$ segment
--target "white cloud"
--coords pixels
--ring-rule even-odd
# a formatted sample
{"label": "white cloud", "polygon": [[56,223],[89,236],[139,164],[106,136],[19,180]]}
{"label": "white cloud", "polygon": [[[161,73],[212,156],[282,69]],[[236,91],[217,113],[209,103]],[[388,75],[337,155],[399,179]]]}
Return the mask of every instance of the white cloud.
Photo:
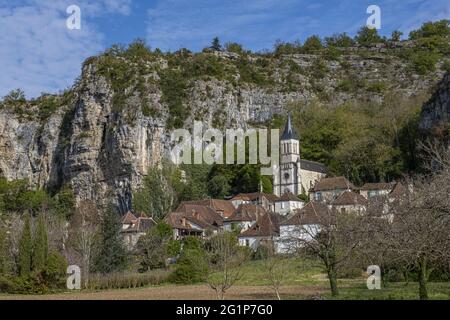
{"label": "white cloud", "polygon": [[[85,0],[79,1],[43,1],[31,0],[16,3],[12,6],[8,3],[0,2],[3,6],[0,10],[0,60],[2,67],[0,75],[0,96],[7,94],[11,89],[22,88],[28,97],[36,97],[42,92],[55,92],[72,85],[74,80],[80,73],[80,68],[82,61],[91,55],[98,53],[102,48],[103,35],[96,30],[96,26],[91,22],[92,18],[107,13],[130,14],[130,0],[107,0],[97,1],[93,4]],[[66,25],[67,14],[66,10],[67,6],[74,3],[80,6],[82,15],[82,30],[67,30]]]}

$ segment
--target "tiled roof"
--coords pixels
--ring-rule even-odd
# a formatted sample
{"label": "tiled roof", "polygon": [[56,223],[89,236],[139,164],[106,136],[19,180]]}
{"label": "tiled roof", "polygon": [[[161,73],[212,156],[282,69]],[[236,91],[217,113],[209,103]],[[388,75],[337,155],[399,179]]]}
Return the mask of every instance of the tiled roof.
{"label": "tiled roof", "polygon": [[326,205],[322,203],[313,202],[309,202],[306,206],[296,212],[296,214],[289,219],[283,222],[281,225],[301,225],[316,224],[320,224],[322,218],[330,214],[330,211]]}
{"label": "tiled roof", "polygon": [[238,235],[238,237],[264,237],[279,236],[279,228],[278,215],[269,213],[266,213],[260,217],[257,222],[250,227],[250,228]]}
{"label": "tiled roof", "polygon": [[227,220],[228,221],[257,221],[258,218],[263,215],[267,213],[265,209],[261,205],[249,204],[241,204],[235,211]]}
{"label": "tiled roof", "polygon": [[317,162],[301,159],[300,162],[300,168],[304,170],[322,173],[327,173],[327,168],[324,164]]}
{"label": "tiled roof", "polygon": [[259,192],[256,192],[252,193],[241,193],[233,197],[231,200],[239,200],[254,201],[263,197],[265,197],[268,201],[273,202],[274,202],[279,199],[278,198],[276,195],[272,194],[263,193]]}
{"label": "tiled roof", "polygon": [[[170,212],[172,213],[167,214],[164,220],[173,228],[178,229],[184,229],[188,230],[192,229],[192,227],[188,222],[186,218],[186,214],[183,212]],[[184,221],[185,223],[182,222]]]}
{"label": "tiled roof", "polygon": [[194,217],[198,216],[196,219],[203,221],[211,225],[215,225],[219,226],[223,225],[223,218],[212,208],[208,206],[200,205],[185,203],[181,203],[179,207],[175,210],[178,212],[184,212],[186,215],[186,217]]}
{"label": "tiled roof", "polygon": [[315,186],[312,189],[312,191],[326,191],[340,189],[349,189],[356,190],[356,187],[344,177],[342,176],[338,177],[324,178],[317,182]]}
{"label": "tiled roof", "polygon": [[183,201],[182,204],[192,204],[197,205],[208,206],[214,209],[223,213],[223,217],[226,218],[230,216],[231,216],[235,209],[235,208],[231,201],[227,200],[217,199],[205,199],[205,200]]}
{"label": "tiled roof", "polygon": [[150,228],[155,225],[156,225],[156,223],[152,218],[144,217],[139,217],[135,222],[133,226],[122,231],[123,232],[127,233],[130,232],[137,232],[144,233]]}
{"label": "tiled roof", "polygon": [[362,186],[360,190],[365,190],[363,191],[372,190],[390,190],[393,188],[394,184],[392,183],[387,183],[381,182],[383,183],[367,183]]}
{"label": "tiled roof", "polygon": [[131,224],[136,222],[137,218],[131,211],[128,211],[124,216],[122,219],[122,224]]}
{"label": "tiled roof", "polygon": [[349,191],[345,191],[335,199],[332,203],[332,205],[366,205],[368,204],[368,200],[364,197],[361,195],[354,192]]}

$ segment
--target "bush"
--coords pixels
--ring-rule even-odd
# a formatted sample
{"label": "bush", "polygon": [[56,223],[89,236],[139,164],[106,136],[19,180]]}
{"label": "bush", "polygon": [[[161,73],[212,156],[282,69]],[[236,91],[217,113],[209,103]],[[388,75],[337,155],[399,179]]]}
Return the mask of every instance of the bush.
{"label": "bush", "polygon": [[55,251],[51,251],[48,255],[47,261],[46,268],[43,275],[45,280],[50,288],[64,288],[66,281],[67,274],[66,276],[67,264],[66,259],[62,255]]}
{"label": "bush", "polygon": [[0,276],[0,292],[3,293],[7,293],[14,292],[15,290],[15,283],[9,279],[2,276]]}
{"label": "bush", "polygon": [[168,276],[168,272],[164,270],[156,270],[151,272],[145,273],[132,273],[128,274],[124,273],[113,273],[106,275],[98,274],[94,274],[90,276],[90,280],[88,285],[88,289],[94,290],[117,289],[129,289],[147,286],[150,285],[159,285],[167,281]]}
{"label": "bush", "polygon": [[42,273],[32,273],[31,275],[25,276],[16,277],[12,279],[13,285],[12,289],[14,290],[10,293],[24,294],[43,294],[48,293],[49,289],[45,280]]}
{"label": "bush", "polygon": [[179,255],[181,251],[181,245],[180,241],[174,240],[169,240],[169,241],[167,245],[167,253],[169,257],[175,257]]}
{"label": "bush", "polygon": [[257,260],[262,260],[266,259],[270,256],[271,252],[271,248],[268,247],[264,245],[260,245],[254,253],[253,251],[252,258],[252,259]]}
{"label": "bush", "polygon": [[423,51],[418,51],[412,55],[411,60],[412,63],[416,72],[422,75],[426,74],[435,70],[435,66],[439,58],[438,55],[429,52]]}
{"label": "bush", "polygon": [[174,272],[170,276],[168,281],[176,283],[189,284],[196,283],[205,281],[208,270],[208,267],[205,256],[205,250],[198,248],[185,248],[182,253],[181,257],[177,262]]}

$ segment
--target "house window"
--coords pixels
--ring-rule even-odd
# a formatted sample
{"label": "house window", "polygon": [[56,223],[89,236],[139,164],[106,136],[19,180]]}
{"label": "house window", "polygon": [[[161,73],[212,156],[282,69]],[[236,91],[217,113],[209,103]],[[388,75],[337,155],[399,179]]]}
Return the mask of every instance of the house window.
{"label": "house window", "polygon": [[316,201],[322,201],[322,194],[321,192],[317,192],[314,194],[315,200]]}
{"label": "house window", "polygon": [[284,209],[285,207],[285,203],[283,202],[281,202],[281,208]]}
{"label": "house window", "polygon": [[250,246],[250,242],[249,239],[245,239],[245,246],[249,247]]}

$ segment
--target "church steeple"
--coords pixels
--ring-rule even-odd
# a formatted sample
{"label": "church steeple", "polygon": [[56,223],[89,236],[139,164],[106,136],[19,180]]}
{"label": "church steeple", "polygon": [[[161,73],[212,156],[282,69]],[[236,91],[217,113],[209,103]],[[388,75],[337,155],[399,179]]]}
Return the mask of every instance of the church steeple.
{"label": "church steeple", "polygon": [[289,112],[288,117],[284,131],[281,137],[281,140],[291,140],[291,139],[295,140],[299,140],[298,137],[297,133],[294,130],[291,123],[291,116]]}

